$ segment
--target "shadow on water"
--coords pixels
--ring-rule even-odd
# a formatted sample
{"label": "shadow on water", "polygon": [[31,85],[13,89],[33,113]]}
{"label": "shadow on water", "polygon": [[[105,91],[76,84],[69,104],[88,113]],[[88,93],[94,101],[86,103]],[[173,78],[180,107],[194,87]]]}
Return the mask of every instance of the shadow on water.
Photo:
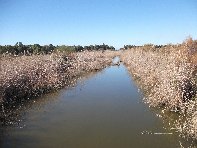
{"label": "shadow on water", "polygon": [[18,110],[17,124],[1,126],[0,133],[1,131],[0,147],[59,147],[80,148],[78,147],[86,148],[109,147],[118,148],[122,147],[126,148],[137,147],[166,147],[170,148],[179,147],[182,145],[188,146],[190,143],[179,137],[175,131],[170,130],[170,126],[165,123],[163,123],[161,118],[155,116],[155,111],[151,111],[149,107],[142,102],[143,94],[138,89],[125,68],[121,63],[119,66],[112,66],[107,68],[102,71],[85,78],[78,81],[75,87],[62,89],[58,92],[45,95],[41,98],[35,100],[29,101]]}

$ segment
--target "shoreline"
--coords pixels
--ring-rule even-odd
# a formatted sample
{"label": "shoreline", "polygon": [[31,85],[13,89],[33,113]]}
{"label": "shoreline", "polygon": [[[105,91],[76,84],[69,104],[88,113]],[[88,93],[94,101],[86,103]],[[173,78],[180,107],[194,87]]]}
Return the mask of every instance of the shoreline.
{"label": "shoreline", "polygon": [[[196,126],[197,122],[197,109],[196,105],[197,103],[196,99],[197,97],[196,93],[197,83],[196,74],[193,73],[197,70],[196,69],[195,65],[191,63],[190,58],[187,52],[188,48],[187,49],[183,43],[182,45],[176,46],[163,47],[157,51],[154,47],[139,47],[127,49],[122,51],[121,55],[121,59],[127,68],[130,74],[138,79],[139,83],[141,89],[145,91],[145,95],[144,102],[148,104],[151,107],[161,108],[163,110],[172,112],[176,112],[180,115],[179,121],[177,120],[175,124],[177,130],[184,136],[186,135],[194,139],[197,139],[197,130]],[[187,116],[185,122],[180,118]]]}
{"label": "shoreline", "polygon": [[104,51],[106,52],[98,51],[84,51],[81,52],[66,54],[37,55],[28,56],[12,57],[2,57],[1,60],[0,85],[1,89],[0,93],[0,103],[6,106],[18,101],[22,99],[28,99],[39,96],[46,93],[59,89],[65,86],[70,85],[76,81],[82,74],[103,69],[112,63],[112,59],[116,56],[116,52],[110,51]]}

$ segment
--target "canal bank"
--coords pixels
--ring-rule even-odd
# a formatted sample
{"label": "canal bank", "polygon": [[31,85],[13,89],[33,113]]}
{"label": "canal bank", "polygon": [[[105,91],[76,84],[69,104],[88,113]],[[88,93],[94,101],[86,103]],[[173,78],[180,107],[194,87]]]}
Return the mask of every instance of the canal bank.
{"label": "canal bank", "polygon": [[83,147],[90,148],[103,147],[122,147],[126,148],[135,147],[180,147],[181,145],[188,146],[191,144],[178,136],[178,134],[174,131],[170,130],[170,126],[162,122],[162,119],[157,116],[147,105],[142,102],[143,95],[137,87],[124,66],[121,63],[120,66],[113,66],[105,68],[104,70],[86,79],[78,81],[75,87],[61,90],[58,92],[46,95],[41,98],[32,101],[28,108],[22,109],[19,111],[18,124],[3,126],[1,126],[1,140],[0,138],[1,147],[71,147],[69,148]]}

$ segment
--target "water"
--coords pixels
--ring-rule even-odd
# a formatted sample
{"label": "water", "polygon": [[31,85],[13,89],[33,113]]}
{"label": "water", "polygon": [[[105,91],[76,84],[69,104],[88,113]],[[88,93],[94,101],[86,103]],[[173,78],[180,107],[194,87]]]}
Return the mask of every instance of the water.
{"label": "water", "polygon": [[141,148],[145,147],[150,148],[156,147],[171,148],[179,147],[184,144],[188,144],[187,142],[180,138],[176,132],[169,130],[168,126],[163,123],[161,118],[157,117],[154,112],[147,105],[142,102],[142,95],[129,75],[122,63],[120,66],[112,66],[105,69],[101,72],[92,75],[78,82],[75,88],[63,89],[58,92],[46,95],[41,98],[26,103],[17,113],[17,121],[15,124],[1,127],[0,132],[0,147],[17,147],[21,148],[25,147],[57,147],[80,148],[134,148],[136,147]]}

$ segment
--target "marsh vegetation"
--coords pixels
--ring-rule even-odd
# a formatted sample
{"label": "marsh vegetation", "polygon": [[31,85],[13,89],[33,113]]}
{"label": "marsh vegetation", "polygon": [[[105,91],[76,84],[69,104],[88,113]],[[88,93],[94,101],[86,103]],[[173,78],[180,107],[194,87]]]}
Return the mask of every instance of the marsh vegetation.
{"label": "marsh vegetation", "polygon": [[[0,114],[1,123],[4,124],[5,119],[12,115],[13,109],[9,110],[8,108],[13,108],[17,105],[20,105],[23,100],[28,100],[32,98],[36,98],[46,93],[55,91],[65,87],[74,84],[85,74],[90,73],[93,71],[99,71],[111,65],[121,66],[121,60],[143,93],[144,97],[143,101],[148,104],[151,108],[159,108],[159,113],[157,115],[164,118],[169,113],[177,113],[177,118],[171,124],[173,129],[179,132],[182,137],[197,139],[197,103],[196,99],[197,83],[197,41],[189,38],[182,43],[174,45],[170,44],[166,45],[159,45],[147,44],[142,46],[126,45],[119,51],[115,51],[113,47],[104,44],[99,46],[55,46],[51,45],[47,46],[29,45],[22,45],[22,43],[18,43],[14,46],[1,46],[0,49],[1,53],[0,58],[0,101],[1,105]],[[114,64],[112,60],[116,56],[120,56],[120,61]],[[112,78],[115,73],[110,73]],[[113,91],[111,88],[109,91]]]}
{"label": "marsh vegetation", "polygon": [[181,44],[173,45],[157,46],[150,44],[138,47],[132,46],[127,45],[125,49],[123,49],[121,55],[121,59],[125,64],[132,75],[137,78],[146,95],[144,101],[148,103],[152,107],[157,107],[161,108],[162,112],[169,111],[176,112],[180,114],[180,118],[174,124],[179,131],[195,139],[197,138],[197,120],[196,112],[197,114],[196,101],[197,79],[197,65],[196,61],[197,57],[197,41],[191,39],[193,38],[189,38]]}

